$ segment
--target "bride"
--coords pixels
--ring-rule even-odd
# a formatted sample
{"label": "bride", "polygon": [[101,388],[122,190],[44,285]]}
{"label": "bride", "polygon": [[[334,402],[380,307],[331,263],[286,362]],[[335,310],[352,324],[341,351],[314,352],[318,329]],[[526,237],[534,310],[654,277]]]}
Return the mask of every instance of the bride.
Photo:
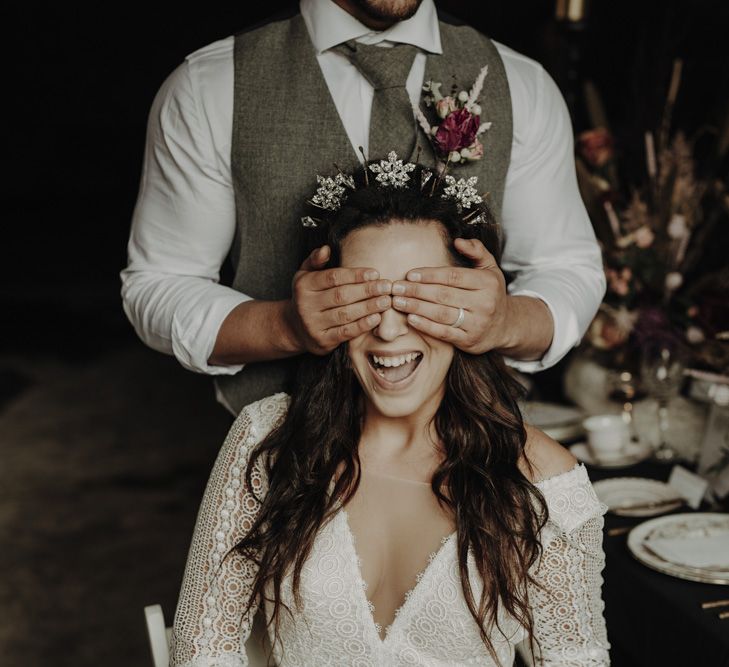
{"label": "bride", "polygon": [[[601,595],[603,505],[596,499],[585,470],[562,446],[523,422],[515,398],[517,388],[498,354],[471,355],[409,327],[406,315],[392,308],[384,312],[377,327],[324,356],[304,356],[292,394],[276,394],[245,407],[230,430],[213,469],[199,513],[174,622],[171,664],[199,667],[248,665],[245,646],[257,608],[263,605],[275,663],[280,666],[513,665],[515,645],[527,638],[537,665],[608,665],[609,661]],[[383,160],[367,174],[342,175],[322,184],[313,201],[320,205],[304,220],[313,248],[326,244],[332,248],[330,266],[373,267],[394,283],[418,266],[468,266],[454,246],[455,238],[477,238],[496,256],[499,238],[484,206],[466,182],[439,178],[420,165],[397,163],[392,175],[381,178]],[[454,325],[463,322],[462,312],[452,308]]]}

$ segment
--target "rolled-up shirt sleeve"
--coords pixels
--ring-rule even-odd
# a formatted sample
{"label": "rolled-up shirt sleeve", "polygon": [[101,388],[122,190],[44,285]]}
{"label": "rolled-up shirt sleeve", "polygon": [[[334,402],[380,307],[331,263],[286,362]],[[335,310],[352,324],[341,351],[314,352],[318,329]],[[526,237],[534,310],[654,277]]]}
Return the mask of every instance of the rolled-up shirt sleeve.
{"label": "rolled-up shirt sleeve", "polygon": [[514,134],[511,163],[508,171],[503,206],[503,225],[505,241],[501,268],[514,276],[507,289],[511,295],[525,295],[540,299],[547,305],[554,322],[553,340],[541,359],[534,361],[506,360],[511,366],[526,372],[542,370],[555,364],[580,341],[598,308],[605,291],[605,281],[600,250],[578,189],[575,167],[572,129],[569,114],[559,89],[542,67],[535,62],[499,45],[505,64],[513,102]]}
{"label": "rolled-up shirt sleeve", "polygon": [[[230,128],[210,120],[217,112],[205,105],[232,105],[232,67],[215,67],[215,44],[202,59],[191,56],[170,75],[157,94],[149,116],[142,175],[128,246],[128,266],[121,272],[123,308],[141,339],[152,348],[174,356],[189,370],[213,375],[237,373],[243,365],[216,366],[208,364],[220,327],[232,309],[251,298],[219,283],[221,267],[229,251],[235,231],[235,207],[229,160]],[[205,66],[211,69],[216,92],[230,89],[229,100],[225,95],[205,96],[201,88],[206,82]],[[221,85],[220,76],[231,76],[230,86]],[[219,117],[231,117],[231,110],[222,110]],[[220,57],[230,57],[229,51],[222,49]]]}

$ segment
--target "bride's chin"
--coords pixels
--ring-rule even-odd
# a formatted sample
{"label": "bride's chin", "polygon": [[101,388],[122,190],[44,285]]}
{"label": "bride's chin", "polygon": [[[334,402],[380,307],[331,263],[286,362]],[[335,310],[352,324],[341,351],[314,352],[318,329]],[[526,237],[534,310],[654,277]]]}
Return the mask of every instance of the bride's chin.
{"label": "bride's chin", "polygon": [[419,389],[417,383],[411,384],[403,389],[394,391],[382,386],[375,380],[371,380],[363,391],[365,395],[365,399],[380,406],[390,406],[394,409],[401,410],[405,403],[409,405],[418,401],[418,393]]}
{"label": "bride's chin", "polygon": [[417,412],[417,407],[404,403],[403,397],[392,398],[388,397],[381,397],[380,400],[368,400],[368,410],[384,418],[393,419],[407,418]]}

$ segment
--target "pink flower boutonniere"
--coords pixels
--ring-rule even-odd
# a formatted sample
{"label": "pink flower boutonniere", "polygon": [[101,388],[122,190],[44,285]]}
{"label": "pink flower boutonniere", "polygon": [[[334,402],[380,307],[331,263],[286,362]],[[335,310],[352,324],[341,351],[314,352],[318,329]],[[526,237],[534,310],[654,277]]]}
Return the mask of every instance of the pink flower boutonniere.
{"label": "pink flower boutonniere", "polygon": [[481,107],[478,103],[478,97],[482,89],[484,80],[488,72],[488,66],[483,66],[470,91],[458,91],[455,83],[450,95],[444,96],[440,91],[441,83],[427,80],[423,87],[425,94],[423,98],[426,106],[433,109],[438,120],[432,125],[421,109],[417,105],[414,109],[417,119],[432,145],[438,159],[447,165],[482,159],[484,152],[483,145],[479,139],[480,135],[491,127],[491,122],[481,122]]}

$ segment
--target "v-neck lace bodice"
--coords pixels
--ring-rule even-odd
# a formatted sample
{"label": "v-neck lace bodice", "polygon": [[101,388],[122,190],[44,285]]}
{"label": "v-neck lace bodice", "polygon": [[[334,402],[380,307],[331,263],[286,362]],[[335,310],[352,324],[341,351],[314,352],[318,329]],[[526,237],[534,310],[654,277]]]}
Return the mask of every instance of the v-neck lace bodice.
{"label": "v-neck lace bodice", "polygon": [[[373,617],[357,552],[365,532],[355,541],[348,511],[341,509],[318,533],[301,575],[301,608],[295,606],[289,577],[282,586],[283,601],[293,612],[281,614],[280,643],[274,647],[274,660],[279,667],[366,666],[374,667],[416,665],[439,667],[462,665],[495,665],[480,639],[479,632],[463,598],[458,566],[455,533],[444,538],[420,571],[408,586],[383,639]],[[256,607],[243,615],[256,566],[231,549],[250,527],[259,506],[243,482],[250,451],[285,413],[288,405],[286,394],[278,394],[246,407],[230,430],[211,475],[197,522],[174,623],[171,652],[173,667],[247,667],[246,644]],[[550,519],[541,536],[544,554],[532,573],[542,587],[531,587],[529,593],[537,638],[541,646],[540,665],[593,666],[609,664],[600,590],[604,557],[601,547],[603,506],[596,497],[582,466],[538,484],[548,503]],[[501,665],[512,665],[515,645],[526,636],[522,626],[502,613],[499,620],[503,635],[494,630],[492,639]],[[266,491],[264,470],[256,469],[252,480],[259,496]],[[479,580],[474,573],[470,584],[478,597]]]}
{"label": "v-neck lace bodice", "polygon": [[364,463],[359,487],[341,512],[351,536],[353,554],[359,565],[361,577],[376,628],[382,638],[396,616],[446,539],[453,534],[455,526],[451,515],[440,506],[428,483],[403,479],[368,469]]}

